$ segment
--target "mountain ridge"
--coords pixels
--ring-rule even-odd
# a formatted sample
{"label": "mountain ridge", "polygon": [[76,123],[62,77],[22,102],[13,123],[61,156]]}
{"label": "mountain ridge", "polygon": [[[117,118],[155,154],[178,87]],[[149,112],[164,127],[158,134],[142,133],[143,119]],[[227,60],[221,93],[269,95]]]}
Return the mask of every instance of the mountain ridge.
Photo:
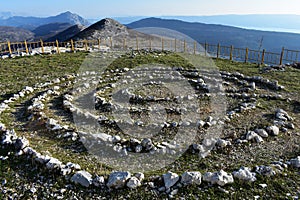
{"label": "mountain ridge", "polygon": [[265,49],[272,52],[280,52],[283,46],[290,49],[300,50],[299,44],[300,42],[300,34],[263,31],[245,29],[231,26],[220,25],[212,24],[208,24],[196,22],[186,22],[181,20],[171,19],[163,19],[159,18],[151,17],[134,22],[126,25],[130,28],[134,29],[144,27],[155,27],[166,28],[178,31],[189,36],[194,39],[198,42],[203,43],[207,42],[213,44],[221,43],[223,45],[231,45],[242,48],[246,48],[247,47],[254,50]]}
{"label": "mountain ridge", "polygon": [[10,17],[6,19],[0,19],[0,26],[5,26],[20,27],[29,30],[33,30],[39,26],[52,23],[68,23],[72,25],[79,24],[85,26],[89,25],[90,24],[87,20],[76,14],[70,12],[70,11],[66,11],[68,12],[61,13],[55,16],[45,17],[46,18],[38,17],[30,17],[16,16]]}

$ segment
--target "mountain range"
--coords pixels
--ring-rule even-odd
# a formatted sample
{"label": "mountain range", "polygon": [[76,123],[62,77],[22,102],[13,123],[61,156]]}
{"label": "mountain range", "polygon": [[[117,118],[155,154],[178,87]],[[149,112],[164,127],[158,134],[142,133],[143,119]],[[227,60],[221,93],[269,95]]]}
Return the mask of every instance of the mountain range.
{"label": "mountain range", "polygon": [[76,14],[67,11],[56,16],[46,17],[45,18],[33,17],[13,16],[8,18],[0,19],[0,26],[9,26],[23,28],[29,30],[33,30],[38,27],[42,25],[53,23],[68,23],[72,25],[79,24],[84,26],[88,26],[90,23],[85,19]]}
{"label": "mountain range", "polygon": [[[70,12],[66,12],[55,16],[43,18],[33,17],[7,17],[12,13],[0,13],[0,41],[22,41],[26,39],[29,41],[42,39],[46,41],[53,41],[57,39],[60,41],[88,39],[98,39],[98,38],[119,36],[124,37],[131,37],[140,34],[141,37],[146,36],[131,29],[150,27],[158,27],[170,29],[178,31],[188,36],[201,43],[207,42],[211,44],[231,45],[242,48],[248,47],[249,49],[260,50],[265,49],[272,52],[279,52],[283,46],[290,49],[300,50],[300,34],[279,32],[263,31],[253,30],[235,27],[226,25],[208,24],[190,21],[199,21],[202,17],[194,16],[190,16],[183,17],[186,21],[175,19],[147,18],[135,17],[136,21],[123,25],[116,20],[106,18],[96,22],[92,25],[85,19],[76,14]],[[223,18],[209,16],[207,20],[220,20]],[[128,22],[134,17],[116,18]],[[283,22],[278,19],[278,26],[285,27]],[[223,19],[224,22],[231,19],[229,15]],[[232,18],[231,23],[238,23],[239,21]],[[247,18],[250,25],[250,18],[245,16],[244,22]],[[300,28],[300,22],[295,21],[294,24],[299,23]],[[201,19],[205,21],[205,16]],[[266,21],[271,20],[266,18]]]}
{"label": "mountain range", "polygon": [[208,42],[206,43],[215,44],[220,43],[228,46],[232,45],[236,47],[245,48],[247,47],[254,50],[266,49],[267,51],[276,52],[280,52],[283,46],[286,48],[291,49],[300,50],[300,34],[278,32],[262,31],[246,29],[229,26],[211,24],[207,24],[195,22],[186,22],[178,20],[170,19],[151,18],[147,18],[128,24],[127,26],[134,29],[138,28],[147,27],[158,27],[170,29],[183,33],[187,35],[192,38],[198,42],[203,43]]}

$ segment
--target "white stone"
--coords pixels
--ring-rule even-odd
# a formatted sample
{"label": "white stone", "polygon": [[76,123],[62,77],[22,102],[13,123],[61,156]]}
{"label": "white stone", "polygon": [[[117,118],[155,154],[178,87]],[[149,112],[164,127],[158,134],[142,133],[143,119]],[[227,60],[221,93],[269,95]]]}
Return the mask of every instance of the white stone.
{"label": "white stone", "polygon": [[1,123],[0,124],[0,132],[2,132],[6,131],[6,127],[5,124]]}
{"label": "white stone", "polygon": [[240,180],[253,182],[256,181],[256,174],[250,171],[250,169],[246,167],[241,167],[238,171],[234,171],[233,174],[234,178],[240,179]]}
{"label": "white stone", "polygon": [[168,189],[175,185],[179,180],[180,177],[175,173],[169,172],[165,174],[163,174],[163,178],[166,189]]}
{"label": "white stone", "polygon": [[47,162],[46,167],[46,168],[50,170],[61,169],[62,164],[63,163],[58,160],[59,159],[54,158],[52,158]]}
{"label": "white stone", "polygon": [[113,138],[111,135],[103,133],[98,133],[100,134],[94,134],[92,135],[98,139],[100,139],[105,142],[110,142],[114,139]]}
{"label": "white stone", "polygon": [[263,138],[261,136],[257,135],[258,136],[254,136],[256,137],[254,138],[256,142],[256,143],[260,143],[264,142]]}
{"label": "white stone", "polygon": [[265,188],[267,187],[267,184],[259,184],[260,187]]}
{"label": "white stone", "polygon": [[267,127],[267,131],[270,135],[274,136],[278,136],[279,134],[279,128],[278,127],[274,125],[275,126],[271,126]]}
{"label": "white stone", "polygon": [[253,140],[258,143],[260,143],[264,141],[262,137],[255,132],[253,131],[249,131],[246,135],[246,140],[250,141],[254,141]]}
{"label": "white stone", "polygon": [[287,112],[282,109],[278,109],[277,108],[276,113],[275,115],[277,119],[284,121],[289,121],[287,120],[291,121],[293,120],[292,117],[289,116]]}
{"label": "white stone", "polygon": [[31,87],[27,86],[24,88],[24,92],[25,90],[27,93],[31,93],[35,90]]}
{"label": "white stone", "polygon": [[79,184],[85,187],[89,187],[92,183],[93,179],[92,180],[92,176],[89,172],[83,171],[79,171],[71,177],[71,181],[77,184]]}
{"label": "white stone", "polygon": [[134,189],[142,185],[141,184],[141,183],[139,179],[135,177],[131,177],[128,181],[126,185],[127,185],[128,188]]}
{"label": "white stone", "polygon": [[138,153],[140,153],[141,152],[143,147],[141,145],[137,145],[135,148],[135,152]]}
{"label": "white stone", "polygon": [[96,176],[93,180],[93,185],[97,187],[98,187],[105,184],[105,180],[103,176]]}
{"label": "white stone", "polygon": [[267,138],[269,136],[266,130],[262,129],[256,129],[255,132],[260,136],[264,138]]}
{"label": "white stone", "polygon": [[10,131],[6,131],[6,132],[2,137],[1,144],[6,145],[10,145],[14,144],[17,138],[16,134],[14,130],[8,130]]}
{"label": "white stone", "polygon": [[230,143],[232,142],[228,141],[222,139],[218,139],[216,143],[216,146],[223,148],[227,146],[230,146],[232,144]]}
{"label": "white stone", "polygon": [[147,151],[152,149],[153,147],[153,145],[151,139],[146,138],[142,140],[141,144]]}
{"label": "white stone", "polygon": [[232,175],[225,172],[226,171],[221,170],[220,172],[216,172],[214,173],[208,172],[203,175],[203,180],[211,183],[212,184],[219,184],[217,185],[223,186],[227,184],[233,183],[234,181],[233,177]]}
{"label": "white stone", "polygon": [[200,185],[201,183],[201,178],[202,176],[200,172],[184,172],[181,176],[181,183],[184,185],[189,185],[193,184]]}
{"label": "white stone", "polygon": [[273,169],[272,167],[268,166],[256,166],[255,168],[255,172],[256,172],[261,175],[267,176],[271,176],[276,175],[276,173]]}
{"label": "white stone", "polygon": [[143,173],[139,172],[133,175],[141,181],[143,181],[145,177]]}
{"label": "white stone", "polygon": [[15,143],[16,144],[14,144],[16,149],[19,150],[25,149],[24,148],[29,146],[29,141],[25,138],[18,138]]}
{"label": "white stone", "polygon": [[299,157],[290,160],[290,165],[297,168],[300,168],[300,156],[297,156]]}
{"label": "white stone", "polygon": [[80,170],[81,168],[82,167],[78,164],[72,163],[73,162],[69,162],[66,164],[66,168],[67,167],[73,170]]}
{"label": "white stone", "polygon": [[51,158],[52,157],[42,155],[38,153],[35,158],[35,161],[41,164],[44,164],[48,162]]}
{"label": "white stone", "polygon": [[126,181],[130,178],[131,178],[131,176],[130,172],[112,172],[109,177],[108,184],[107,182],[107,187],[116,189],[123,188],[125,185]]}

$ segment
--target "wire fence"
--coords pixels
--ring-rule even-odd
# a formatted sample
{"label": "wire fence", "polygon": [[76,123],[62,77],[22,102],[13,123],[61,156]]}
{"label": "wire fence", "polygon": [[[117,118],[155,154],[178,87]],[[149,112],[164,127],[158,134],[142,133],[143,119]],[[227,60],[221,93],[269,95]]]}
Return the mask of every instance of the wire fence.
{"label": "wire fence", "polygon": [[131,49],[136,50],[146,49],[157,50],[164,50],[176,52],[184,52],[209,56],[215,58],[225,59],[242,62],[246,62],[262,64],[279,65],[287,63],[295,63],[299,62],[299,51],[282,48],[281,53],[269,52],[265,50],[254,50],[246,48],[237,48],[233,46],[223,46],[219,44],[197,43],[194,41],[188,41],[175,39],[154,37],[144,38],[135,37],[137,38],[100,38],[96,40],[88,40],[61,42],[57,40],[52,42],[43,42],[42,40],[35,42],[29,42],[25,41],[21,42],[12,42],[0,43],[0,55],[8,57],[15,55],[25,55],[43,53],[55,53],[81,51],[108,51],[124,49],[125,50]]}

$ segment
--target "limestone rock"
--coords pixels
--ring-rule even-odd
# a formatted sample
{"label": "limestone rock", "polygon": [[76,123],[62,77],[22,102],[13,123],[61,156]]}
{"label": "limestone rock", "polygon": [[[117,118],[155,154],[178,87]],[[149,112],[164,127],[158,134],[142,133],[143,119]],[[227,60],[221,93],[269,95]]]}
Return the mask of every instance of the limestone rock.
{"label": "limestone rock", "polygon": [[181,183],[184,185],[189,185],[193,184],[200,185],[201,183],[201,178],[202,176],[200,172],[184,172],[181,177]]}
{"label": "limestone rock", "polygon": [[282,109],[277,109],[276,112],[275,117],[280,120],[285,121],[292,121],[293,119],[293,118],[289,116],[287,112]]}
{"label": "limestone rock", "polygon": [[9,130],[2,136],[1,140],[1,144],[6,145],[10,145],[14,144],[17,138],[16,134],[14,130]]}
{"label": "limestone rock", "polygon": [[5,124],[1,123],[0,124],[0,132],[2,132],[6,131],[6,127]]}
{"label": "limestone rock", "polygon": [[25,138],[18,138],[15,143],[14,145],[15,145],[16,150],[20,150],[24,149],[24,148],[29,146],[29,141]]}
{"label": "limestone rock", "polygon": [[128,181],[126,185],[127,185],[128,188],[134,189],[142,185],[141,184],[141,183],[139,179],[135,177],[131,177]]}
{"label": "limestone rock", "polygon": [[139,172],[133,175],[141,181],[143,181],[145,177],[143,173]]}
{"label": "limestone rock", "polygon": [[146,138],[142,140],[141,145],[146,149],[144,150],[148,151],[150,150],[154,147],[151,139]]}
{"label": "limestone rock", "polygon": [[267,138],[269,136],[266,130],[262,129],[256,129],[255,132],[260,136],[264,138]]}
{"label": "limestone rock", "polygon": [[85,187],[89,187],[92,183],[93,179],[92,180],[92,176],[89,172],[83,171],[79,171],[71,177],[71,181],[77,184],[79,184]]}
{"label": "limestone rock", "polygon": [[273,169],[272,167],[268,166],[256,166],[255,168],[255,172],[256,172],[261,175],[266,176],[271,176],[276,175],[276,173]]}
{"label": "limestone rock", "polygon": [[278,127],[274,125],[275,126],[271,126],[267,127],[267,131],[270,135],[274,136],[278,136],[279,134],[279,128]]}
{"label": "limestone rock", "polygon": [[297,156],[299,157],[290,160],[290,165],[297,168],[300,168],[300,156]]}
{"label": "limestone rock", "polygon": [[170,189],[173,186],[178,182],[180,177],[175,173],[169,172],[165,174],[163,174],[163,178],[165,186],[166,189]]}
{"label": "limestone rock", "polygon": [[54,158],[52,158],[47,162],[46,167],[46,168],[50,170],[61,169],[62,164],[63,163],[58,160],[59,159]]}
{"label": "limestone rock", "polygon": [[123,188],[125,185],[126,181],[130,178],[131,178],[131,176],[130,172],[114,172],[110,174],[109,179],[107,185],[107,187],[116,189]]}
{"label": "limestone rock", "polygon": [[203,180],[211,183],[212,184],[217,184],[221,186],[223,186],[227,184],[233,183],[234,181],[233,177],[232,175],[225,172],[226,171],[221,170],[220,172],[213,172],[215,173],[208,172],[204,174],[203,179]]}
{"label": "limestone rock", "polygon": [[231,142],[226,140],[220,139],[218,139],[216,143],[216,146],[221,148],[225,148],[226,146],[230,146],[231,144]]}
{"label": "limestone rock", "polygon": [[105,180],[103,176],[96,176],[93,180],[92,182],[94,186],[98,187],[104,185],[105,184]]}
{"label": "limestone rock", "polygon": [[250,171],[250,169],[246,167],[241,167],[238,171],[234,171],[233,174],[234,178],[235,178],[246,181],[252,182],[256,181],[256,177],[255,176],[256,174]]}

